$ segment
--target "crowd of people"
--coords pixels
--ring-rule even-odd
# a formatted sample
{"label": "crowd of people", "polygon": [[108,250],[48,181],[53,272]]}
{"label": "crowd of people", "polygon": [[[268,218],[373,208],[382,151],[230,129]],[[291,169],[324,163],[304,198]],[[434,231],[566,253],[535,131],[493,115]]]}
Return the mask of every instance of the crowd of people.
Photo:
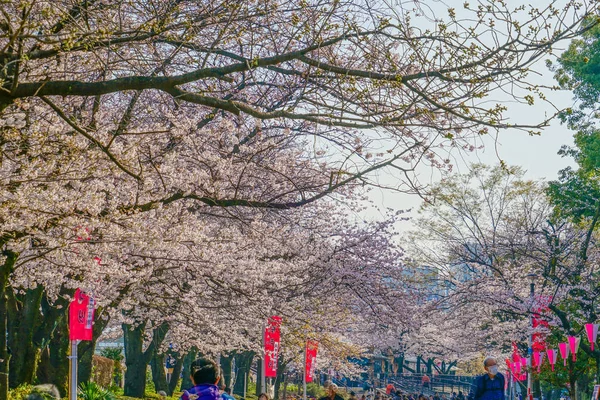
{"label": "crowd of people", "polygon": [[[348,400],[505,400],[504,389],[504,376],[498,372],[498,366],[495,358],[489,357],[484,360],[484,366],[486,373],[476,378],[475,382],[468,396],[461,391],[449,394],[441,393],[436,393],[431,396],[421,393],[410,393],[396,389],[393,385],[389,384],[384,391],[367,389],[359,398],[354,391],[349,391]],[[179,400],[236,400],[231,394],[231,390],[221,383],[221,370],[215,362],[207,358],[200,358],[191,363],[191,379],[194,387],[184,390]],[[60,395],[54,385],[39,385],[25,400],[60,399]],[[317,400],[345,400],[344,396],[340,395],[338,386],[331,382],[326,382],[326,395]],[[268,394],[264,393],[259,395],[258,400],[271,400]],[[161,399],[166,399],[167,395],[163,392],[159,392]],[[293,397],[285,400],[298,400]]]}
{"label": "crowd of people", "polygon": [[[397,389],[391,384],[387,386],[385,390],[366,390],[359,399],[354,391],[349,392],[348,400],[504,400],[504,376],[498,372],[498,366],[495,358],[489,357],[484,360],[484,366],[486,373],[476,378],[473,388],[467,396],[461,391],[449,394],[443,393],[436,393],[430,396],[423,393],[410,393]],[[219,388],[220,374],[220,369],[214,361],[206,358],[200,358],[191,364],[191,376],[194,387],[184,391],[180,400],[232,400],[224,387]],[[339,392],[338,386],[329,381],[326,386],[327,394],[317,400],[345,400]],[[257,400],[271,400],[267,394],[261,394]]]}
{"label": "crowd of people", "polygon": [[[422,393],[411,393],[395,389],[389,390],[389,386],[386,390],[386,394],[382,394],[381,392],[363,394],[358,400],[467,400],[467,399],[463,392],[459,391],[458,393],[454,392],[449,395],[444,393],[436,393],[430,396]],[[349,400],[354,400],[353,391],[350,394]]]}

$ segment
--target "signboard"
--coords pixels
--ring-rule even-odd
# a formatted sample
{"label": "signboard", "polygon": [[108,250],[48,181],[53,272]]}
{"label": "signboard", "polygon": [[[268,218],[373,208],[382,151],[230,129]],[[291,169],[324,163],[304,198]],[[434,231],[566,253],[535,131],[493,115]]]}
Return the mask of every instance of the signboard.
{"label": "signboard", "polygon": [[90,341],[92,340],[94,309],[95,301],[79,289],[77,289],[74,296],[74,300],[70,303],[69,310],[69,339],[73,341],[77,340]]}
{"label": "signboard", "polygon": [[267,326],[264,333],[265,367],[265,377],[277,378],[277,364],[280,346],[280,333],[281,317],[273,316],[268,319]]}
{"label": "signboard", "polygon": [[313,381],[314,377],[318,347],[318,341],[309,340],[306,344],[305,355],[305,380],[307,384]]}

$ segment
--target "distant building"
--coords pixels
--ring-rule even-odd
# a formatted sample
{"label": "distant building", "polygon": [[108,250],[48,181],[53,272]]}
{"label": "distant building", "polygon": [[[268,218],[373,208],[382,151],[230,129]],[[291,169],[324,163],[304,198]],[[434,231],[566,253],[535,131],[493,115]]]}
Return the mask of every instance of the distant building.
{"label": "distant building", "polygon": [[96,354],[100,354],[103,349],[108,348],[119,348],[124,349],[124,339],[125,338],[122,337],[112,340],[98,341],[96,347],[95,352]]}

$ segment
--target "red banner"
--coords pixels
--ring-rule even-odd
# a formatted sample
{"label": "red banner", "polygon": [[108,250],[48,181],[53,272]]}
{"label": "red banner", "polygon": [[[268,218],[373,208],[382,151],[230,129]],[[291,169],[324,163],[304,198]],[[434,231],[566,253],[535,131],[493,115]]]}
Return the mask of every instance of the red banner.
{"label": "red banner", "polygon": [[70,303],[69,310],[69,340],[77,340],[92,341],[92,332],[94,312],[94,299],[87,296],[84,292],[79,289],[77,289],[74,296],[74,300]]}
{"label": "red banner", "polygon": [[519,381],[523,381],[527,379],[526,373],[525,372],[526,368],[522,365],[522,358],[520,354],[516,343],[512,342],[513,353],[512,356],[512,364],[514,367],[512,370],[515,379]]}
{"label": "red banner", "polygon": [[[545,330],[550,328],[549,327],[548,321],[541,315],[549,311],[548,307],[552,300],[552,296],[537,296],[536,303],[536,308],[532,318],[532,324],[534,329],[541,327]],[[540,332],[535,332],[532,337],[532,347],[533,351],[544,352],[546,349],[546,343],[545,341],[546,333]]]}
{"label": "red banner", "polygon": [[313,382],[315,368],[316,364],[316,360],[318,348],[318,341],[308,340],[306,344],[305,355],[305,379],[307,383]]}
{"label": "red banner", "polygon": [[274,378],[277,377],[277,366],[280,344],[280,333],[281,317],[273,316],[268,319],[267,326],[264,333],[265,355],[265,377],[270,377]]}

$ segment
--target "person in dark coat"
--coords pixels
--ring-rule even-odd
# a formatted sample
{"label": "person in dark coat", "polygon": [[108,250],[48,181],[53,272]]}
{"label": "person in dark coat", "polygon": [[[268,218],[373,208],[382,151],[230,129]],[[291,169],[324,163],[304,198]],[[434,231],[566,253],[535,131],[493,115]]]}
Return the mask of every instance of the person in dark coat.
{"label": "person in dark coat", "polygon": [[327,396],[322,397],[318,400],[344,400],[342,396],[337,393],[338,389],[338,385],[331,383],[326,387],[328,392]]}
{"label": "person in dark coat", "polygon": [[504,392],[505,386],[505,379],[503,375],[498,372],[498,368],[497,361],[491,357],[487,357],[484,361],[484,366],[487,373],[476,378],[473,386],[468,396],[468,400],[505,400],[505,396]]}

